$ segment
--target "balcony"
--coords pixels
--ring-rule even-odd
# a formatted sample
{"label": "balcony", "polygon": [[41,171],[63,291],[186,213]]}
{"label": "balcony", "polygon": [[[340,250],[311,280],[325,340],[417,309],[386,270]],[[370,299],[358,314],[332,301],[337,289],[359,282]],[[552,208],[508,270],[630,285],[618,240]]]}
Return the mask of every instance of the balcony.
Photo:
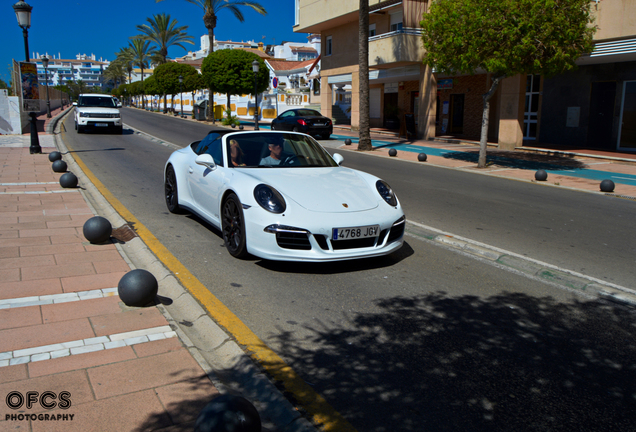
{"label": "balcony", "polygon": [[385,65],[393,67],[400,64],[417,63],[421,62],[425,54],[421,39],[421,29],[409,28],[405,28],[397,31],[386,33],[369,38],[369,66],[378,67]]}

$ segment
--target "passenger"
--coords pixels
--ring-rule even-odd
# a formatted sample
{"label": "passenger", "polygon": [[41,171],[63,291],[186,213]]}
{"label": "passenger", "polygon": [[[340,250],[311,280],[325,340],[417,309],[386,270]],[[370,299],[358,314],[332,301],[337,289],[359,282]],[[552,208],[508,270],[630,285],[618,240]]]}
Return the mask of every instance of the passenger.
{"label": "passenger", "polygon": [[243,158],[244,154],[237,141],[233,139],[230,142],[230,150],[231,162],[234,167],[241,166],[247,166],[243,162]]}

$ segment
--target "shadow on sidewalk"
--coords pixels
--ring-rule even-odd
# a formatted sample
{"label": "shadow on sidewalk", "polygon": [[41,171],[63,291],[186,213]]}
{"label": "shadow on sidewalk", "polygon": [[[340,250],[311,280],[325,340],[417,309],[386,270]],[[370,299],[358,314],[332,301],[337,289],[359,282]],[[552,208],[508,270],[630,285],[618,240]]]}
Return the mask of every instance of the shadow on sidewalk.
{"label": "shadow on sidewalk", "polygon": [[[564,155],[550,155],[533,153],[517,152],[497,150],[489,150],[487,154],[487,165],[491,166],[495,165],[499,167],[532,170],[560,170],[564,168],[574,169],[577,168],[585,168],[586,164],[576,159],[572,156]],[[444,158],[477,163],[479,154],[478,151],[472,151],[452,152],[443,155]]]}
{"label": "shadow on sidewalk", "polygon": [[439,292],[425,295],[389,297],[375,301],[376,313],[343,313],[343,320],[324,322],[310,318],[296,331],[281,331],[268,340],[296,372],[304,378],[359,430],[370,431],[396,430],[407,431],[588,431],[633,430],[636,420],[636,345],[632,311],[625,307],[598,301],[559,302],[549,297],[540,298],[508,292],[487,298],[466,295],[455,297]]}

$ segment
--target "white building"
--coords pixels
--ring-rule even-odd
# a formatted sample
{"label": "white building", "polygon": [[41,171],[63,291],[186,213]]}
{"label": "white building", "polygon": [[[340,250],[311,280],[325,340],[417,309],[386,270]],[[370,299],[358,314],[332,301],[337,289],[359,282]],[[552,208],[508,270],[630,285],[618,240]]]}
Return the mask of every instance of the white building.
{"label": "white building", "polygon": [[[110,63],[109,61],[101,58],[97,60],[94,54],[89,55],[83,54],[76,55],[76,59],[62,59],[60,54],[51,56],[47,53],[45,54],[35,53],[31,61],[36,62],[38,71],[39,85],[45,86],[47,74],[49,86],[64,85],[69,82],[83,81],[87,87],[101,87],[104,82],[103,73]],[[49,62],[46,72],[41,59],[44,55],[49,58]]]}
{"label": "white building", "polygon": [[274,57],[277,59],[282,59],[290,61],[302,61],[315,59],[319,56],[321,45],[321,38],[320,34],[311,34],[307,37],[308,43],[288,42],[274,47]]}

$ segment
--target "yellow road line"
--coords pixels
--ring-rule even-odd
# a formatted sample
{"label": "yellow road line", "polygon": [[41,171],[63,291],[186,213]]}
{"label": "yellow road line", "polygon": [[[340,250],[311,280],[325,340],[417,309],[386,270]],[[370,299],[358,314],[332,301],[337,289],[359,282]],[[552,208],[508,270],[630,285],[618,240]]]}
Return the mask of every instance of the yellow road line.
{"label": "yellow road line", "polygon": [[195,277],[152,233],[97,179],[84,163],[78,154],[74,154],[73,158],[87,177],[118,213],[126,220],[133,223],[137,234],[157,257],[174,275],[182,284],[202,305],[216,322],[235,338],[237,342],[245,348],[253,360],[257,361],[275,380],[280,382],[284,387],[294,398],[297,404],[311,416],[316,425],[320,425],[327,431],[357,432],[355,428],[320,395],[316,392],[288,365],[257,336]]}

